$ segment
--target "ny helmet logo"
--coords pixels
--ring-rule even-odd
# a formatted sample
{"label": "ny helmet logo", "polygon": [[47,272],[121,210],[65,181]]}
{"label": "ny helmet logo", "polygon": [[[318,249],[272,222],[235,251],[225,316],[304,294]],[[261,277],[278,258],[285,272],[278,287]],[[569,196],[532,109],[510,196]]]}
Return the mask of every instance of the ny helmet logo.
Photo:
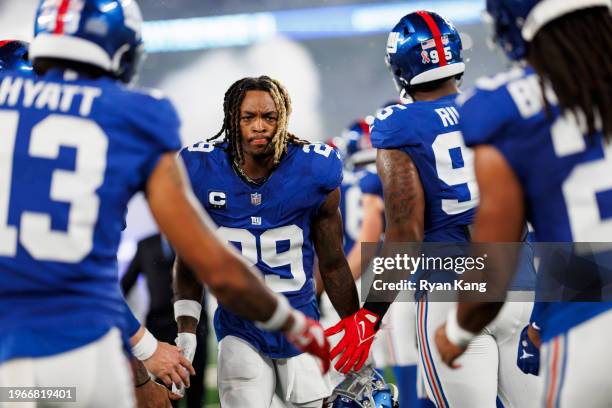
{"label": "ny helmet logo", "polygon": [[257,206],[261,204],[262,202],[262,195],[259,193],[251,193],[250,198],[252,206],[253,205]]}

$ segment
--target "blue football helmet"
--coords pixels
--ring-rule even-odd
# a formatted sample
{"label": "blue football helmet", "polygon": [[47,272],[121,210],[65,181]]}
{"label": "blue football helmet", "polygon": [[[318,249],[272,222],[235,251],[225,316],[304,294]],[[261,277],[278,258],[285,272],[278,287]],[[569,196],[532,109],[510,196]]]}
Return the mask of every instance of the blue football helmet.
{"label": "blue football helmet", "polygon": [[0,42],[0,71],[9,70],[13,70],[28,74],[32,74],[32,66],[28,58],[28,51],[29,45],[27,42],[15,40],[4,40]]}
{"label": "blue football helmet", "polygon": [[350,168],[356,165],[361,165],[376,161],[376,151],[372,146],[370,134],[370,126],[373,121],[373,117],[368,117],[359,119],[353,122],[342,132],[341,136],[333,138],[329,144],[336,148],[340,153],[346,165]]}
{"label": "blue football helmet", "polygon": [[370,367],[366,367],[359,372],[351,372],[345,376],[345,378],[334,390],[332,394],[326,401],[324,405],[325,408],[399,408],[399,394],[396,385],[386,383],[380,374]]}
{"label": "blue football helmet", "polygon": [[559,0],[486,0],[486,21],[493,25],[494,40],[512,61],[524,59],[527,53],[527,43],[533,40],[538,31],[548,23],[566,14],[582,9],[597,7],[610,7],[610,0],[581,0],[577,1]]}
{"label": "blue football helmet", "polygon": [[41,0],[36,14],[35,27],[35,36],[30,49],[30,57],[34,61],[38,58],[53,58],[74,61],[91,65],[102,69],[126,83],[130,81],[136,72],[144,50],[141,34],[142,18],[140,10],[135,0]]}
{"label": "blue football helmet", "polygon": [[398,23],[389,34],[386,49],[386,63],[393,76],[394,80],[399,91],[409,88],[413,86],[463,74],[465,70],[465,65],[462,58],[462,44],[460,36],[455,27],[447,20],[435,13],[427,11],[418,11],[406,15]]}

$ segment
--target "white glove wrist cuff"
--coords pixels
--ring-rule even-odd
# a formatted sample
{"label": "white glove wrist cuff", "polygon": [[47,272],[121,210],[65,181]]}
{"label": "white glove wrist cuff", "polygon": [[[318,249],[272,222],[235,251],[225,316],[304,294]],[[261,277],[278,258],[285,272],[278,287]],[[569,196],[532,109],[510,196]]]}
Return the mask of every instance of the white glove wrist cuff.
{"label": "white glove wrist cuff", "polygon": [[158,343],[154,336],[145,328],[144,334],[141,338],[132,348],[132,352],[138,360],[143,361],[149,359],[155,352],[157,348]]}
{"label": "white glove wrist cuff", "polygon": [[276,331],[280,329],[286,322],[288,318],[292,311],[292,308],[289,303],[286,297],[281,295],[277,295],[277,305],[271,317],[267,321],[263,322],[255,322],[256,326],[262,329],[272,331]]}
{"label": "white glove wrist cuff", "polygon": [[177,336],[180,340],[181,338],[190,339],[187,341],[196,342],[197,342],[196,334],[188,332],[179,332],[177,335]]}
{"label": "white glove wrist cuff", "polygon": [[457,308],[453,308],[449,313],[446,323],[446,335],[449,341],[454,344],[460,347],[467,347],[471,340],[478,335],[460,327],[457,318]]}
{"label": "white glove wrist cuff", "polygon": [[174,303],[174,312],[175,320],[178,320],[178,317],[183,316],[187,316],[195,318],[198,322],[201,314],[202,306],[199,302],[192,300],[179,300]]}

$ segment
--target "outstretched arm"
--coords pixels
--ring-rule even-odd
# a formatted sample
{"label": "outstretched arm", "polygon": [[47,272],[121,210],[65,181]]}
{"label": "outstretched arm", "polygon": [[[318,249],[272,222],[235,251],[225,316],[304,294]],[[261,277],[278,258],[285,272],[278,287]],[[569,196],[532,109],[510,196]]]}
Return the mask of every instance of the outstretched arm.
{"label": "outstretched arm", "polygon": [[[525,223],[524,198],[522,188],[516,176],[502,155],[496,148],[489,146],[482,146],[475,149],[475,169],[480,192],[480,201],[475,220],[475,228],[472,240],[477,243],[520,242],[522,237]],[[460,302],[458,312],[458,319],[461,326],[472,332],[479,332],[494,319],[503,304],[498,302],[476,303],[470,303]],[[504,274],[504,276],[496,276],[496,285],[506,288],[511,284],[512,274]],[[512,266],[501,268],[505,271],[511,272],[516,270],[516,257],[507,260]],[[513,254],[508,250],[509,255]]]}
{"label": "outstretched arm", "polygon": [[[386,257],[393,257],[395,252],[391,244],[403,242],[422,242],[424,235],[424,219],[425,197],[418,170],[409,155],[399,150],[391,150],[379,149],[377,155],[377,171],[383,186],[386,222],[385,238],[381,256]],[[393,293],[385,293],[386,302],[377,302],[366,298],[365,308],[375,313],[382,319],[388,308],[399,292]],[[396,280],[408,271],[389,271],[384,275],[393,276]]]}
{"label": "outstretched arm", "polygon": [[[487,250],[490,254],[488,263],[495,262],[493,273],[488,274],[489,287],[493,278],[496,287],[505,289],[510,285],[516,266],[517,258],[513,251],[501,250],[493,244],[500,242],[520,242],[523,234],[525,213],[523,190],[516,176],[503,156],[494,146],[480,146],[475,149],[475,170],[480,192],[480,201],[475,221],[475,229],[472,240],[477,243],[493,243]],[[460,302],[455,316],[436,331],[436,343],[443,359],[450,367],[455,367],[454,361],[462,354],[470,340],[494,319],[503,305],[501,302]]]}
{"label": "outstretched arm", "polygon": [[[392,249],[386,245],[391,242],[420,241],[423,237],[424,196],[417,169],[408,155],[398,150],[379,150],[377,154],[378,173],[382,181],[385,200],[385,206],[387,221],[387,228],[382,256],[393,256]],[[344,319],[336,325],[325,331],[328,336],[344,332],[342,339],[331,351],[331,357],[340,356],[334,367],[345,374],[351,369],[360,370],[367,359],[376,332],[379,328],[382,318],[399,292],[392,295],[392,299],[389,293],[383,302],[378,299],[373,299],[369,296],[362,309]],[[389,271],[387,276],[401,277],[400,273],[406,271]]]}
{"label": "outstretched arm", "polygon": [[392,242],[419,242],[423,240],[424,232],[424,216],[425,198],[418,170],[409,155],[399,150],[387,150],[379,149],[377,156],[377,170],[383,186],[385,209],[387,224],[385,235],[385,243]]}
{"label": "outstretched arm", "polygon": [[327,293],[335,309],[342,318],[351,315],[359,309],[359,299],[352,275],[343,250],[343,234],[341,214],[339,210],[340,192],[336,188],[327,198],[321,206],[313,223],[312,230],[313,240],[318,258],[320,275]]}
{"label": "outstretched arm", "polygon": [[[173,282],[174,302],[185,301],[200,303],[202,298],[204,288],[202,284],[196,279],[194,274],[188,266],[177,256],[175,260],[173,271]],[[179,332],[186,332],[195,334],[197,327],[199,316],[199,312],[197,317],[189,315],[178,313],[175,305],[175,312]]]}

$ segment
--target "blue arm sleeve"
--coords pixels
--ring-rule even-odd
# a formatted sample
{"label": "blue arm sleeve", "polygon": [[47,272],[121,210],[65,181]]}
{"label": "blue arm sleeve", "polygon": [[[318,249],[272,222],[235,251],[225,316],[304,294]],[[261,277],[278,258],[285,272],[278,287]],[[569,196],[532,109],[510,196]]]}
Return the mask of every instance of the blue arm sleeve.
{"label": "blue arm sleeve", "polygon": [[126,334],[129,339],[134,335],[135,335],[139,328],[140,328],[141,324],[132,312],[128,304],[124,301],[124,312],[126,320]]}

